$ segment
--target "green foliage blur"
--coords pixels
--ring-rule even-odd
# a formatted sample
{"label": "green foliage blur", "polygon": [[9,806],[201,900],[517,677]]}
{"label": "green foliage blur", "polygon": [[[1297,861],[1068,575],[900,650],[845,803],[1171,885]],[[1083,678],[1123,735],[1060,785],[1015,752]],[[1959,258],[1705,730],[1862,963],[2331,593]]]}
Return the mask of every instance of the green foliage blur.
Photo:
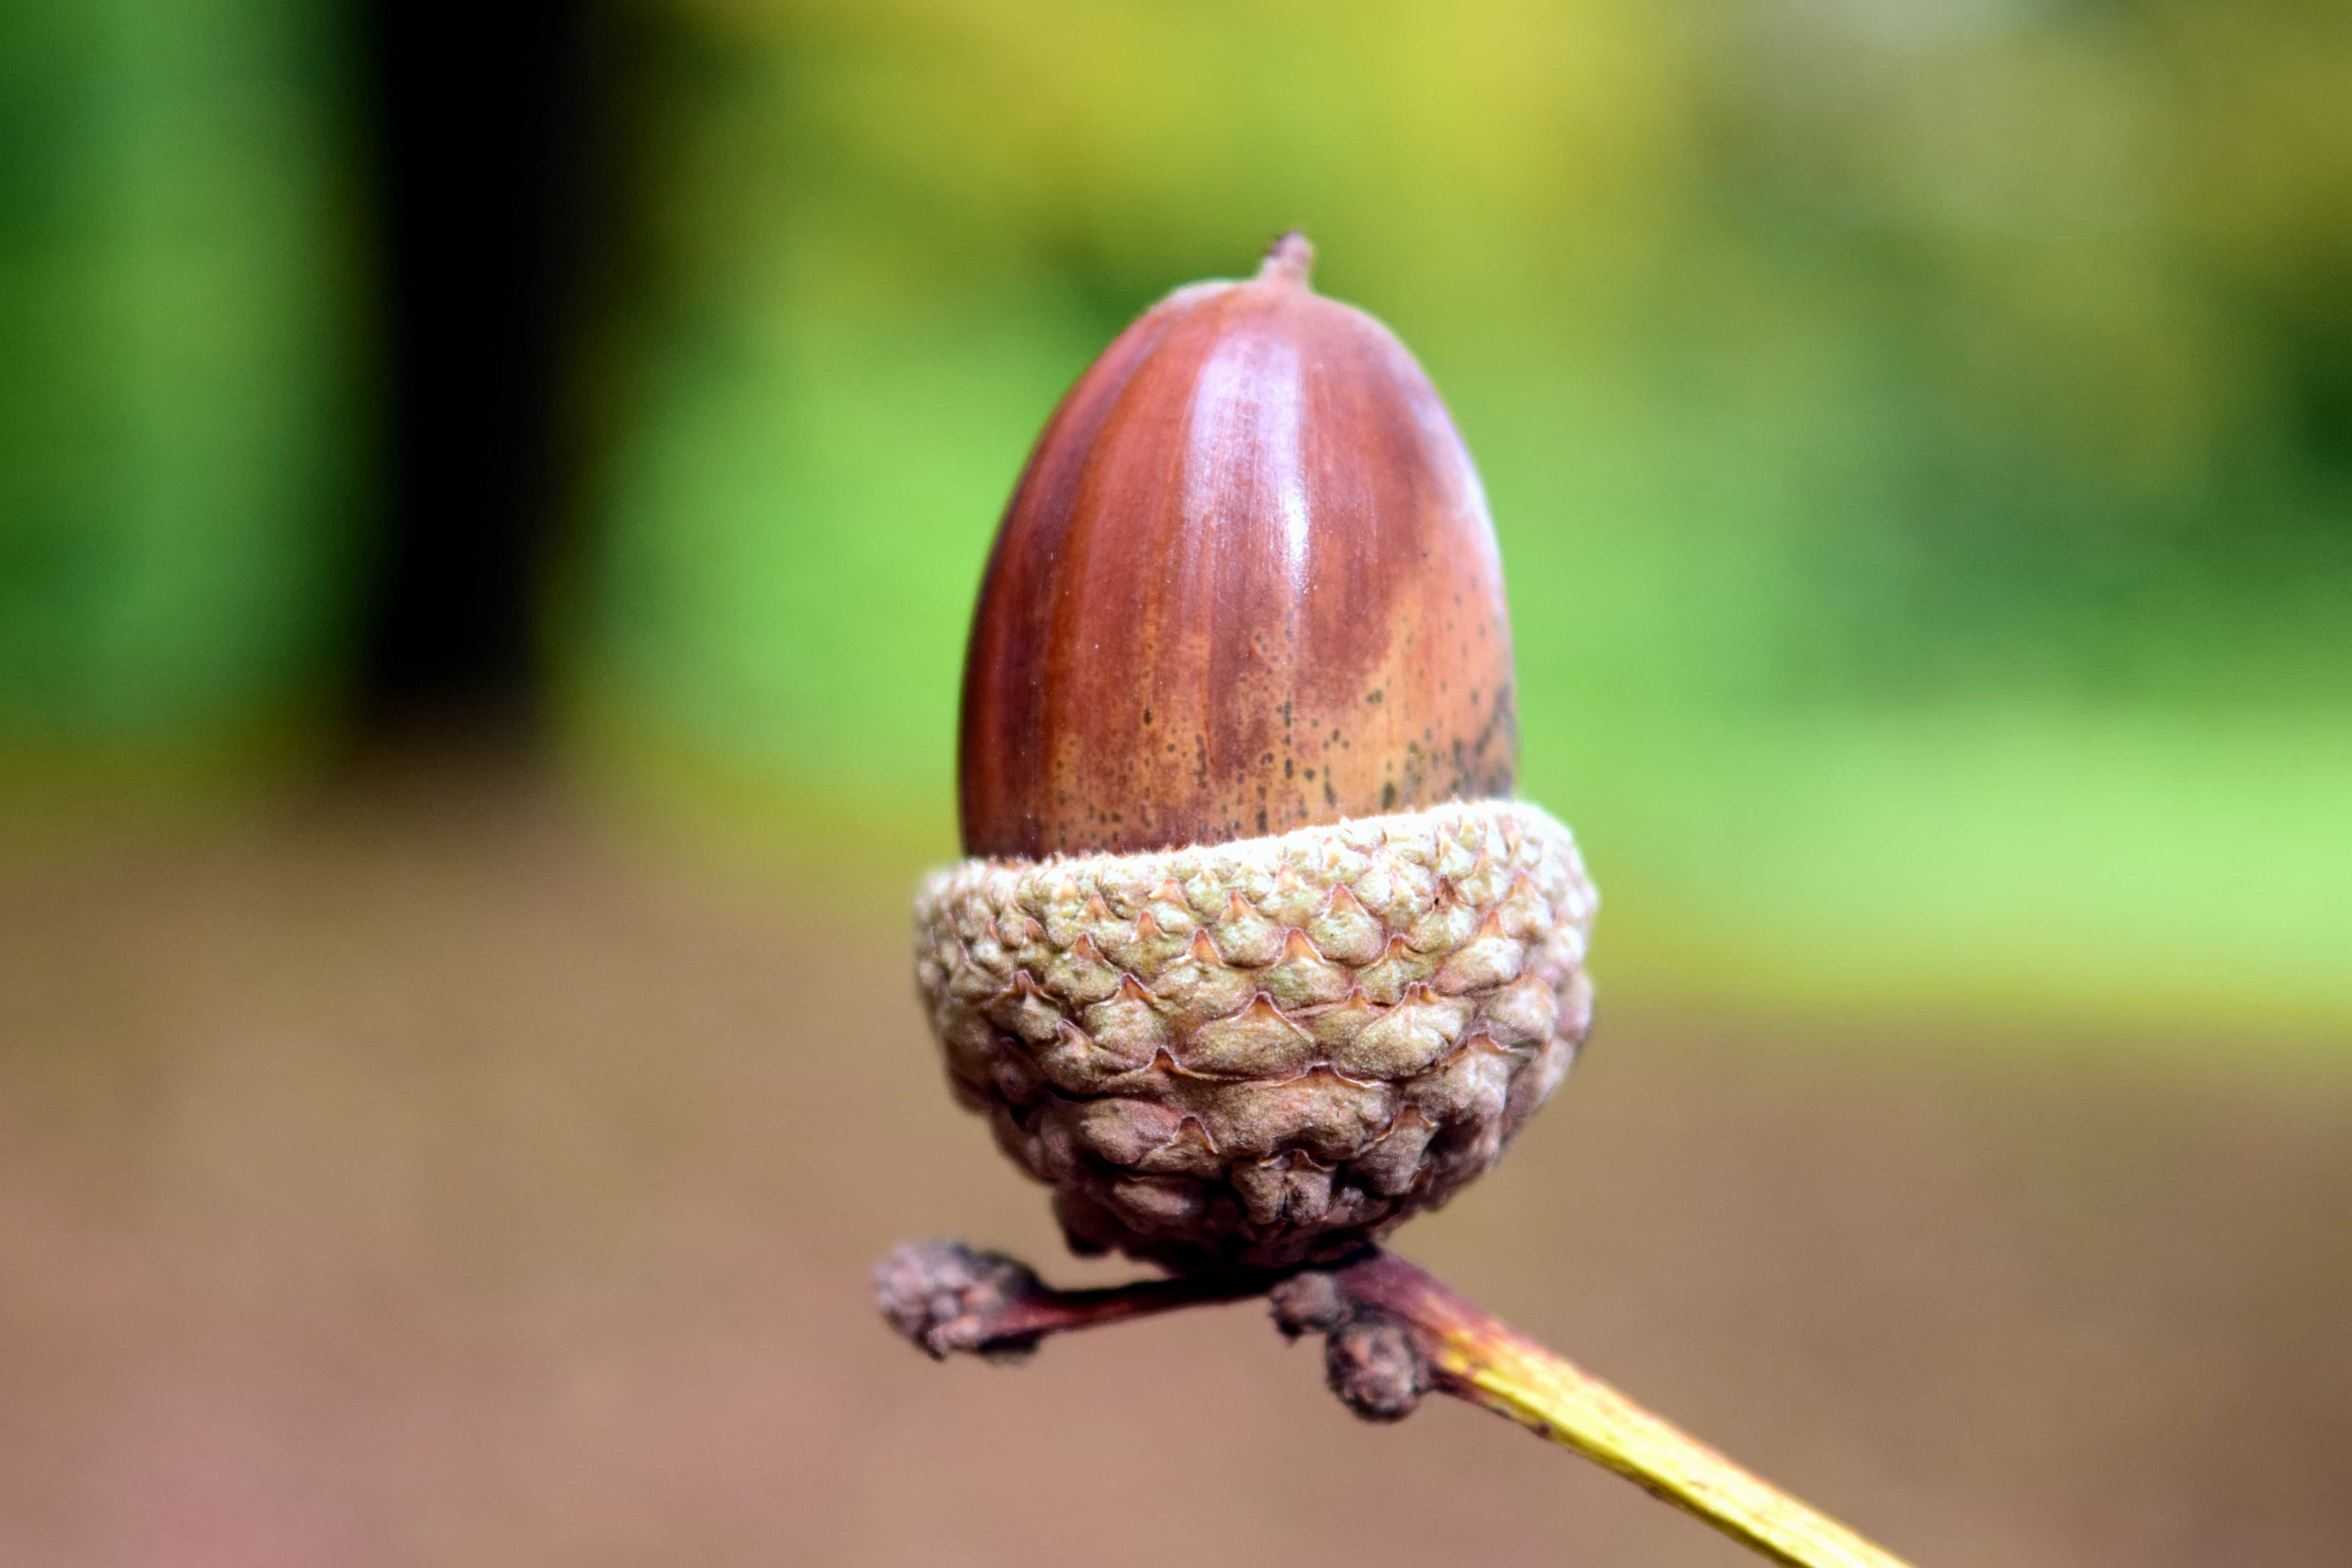
{"label": "green foliage blur", "polygon": [[[1449,6],[1325,0],[603,0],[624,158],[594,309],[577,323],[578,511],[545,608],[568,754],[715,840],[851,866],[879,905],[953,852],[952,719],[967,615],[997,513],[1053,401],[1127,320],[1181,281],[1245,272],[1278,230],[1304,225],[1321,249],[1318,286],[1389,321],[1433,374],[1486,476],[1514,595],[1528,792],[1579,828],[1605,892],[1599,955],[1612,981],[1695,1002],[2337,1028],[2352,1021],[2352,14],[2332,0],[1458,0]],[[278,0],[15,0],[0,11],[0,765],[75,752],[151,760],[226,749],[332,709],[373,564],[362,216],[342,7]]]}
{"label": "green foliage blur", "polygon": [[357,288],[360,259],[341,7],[295,0],[11,0],[0,9],[0,762],[103,759],[108,771],[251,754],[279,744],[333,699],[365,542],[358,485],[364,448]]}
{"label": "green foliage blur", "polygon": [[1612,971],[1698,997],[2235,1022],[2352,1016],[2352,14],[2330,4],[2105,0],[1467,0],[1454,5],[677,0],[645,9],[635,285],[601,350],[617,439],[600,490],[599,546],[570,606],[582,728],[649,773],[777,792],[806,820],[951,855],[951,721],[966,616],[997,510],[1053,400],[1129,318],[1184,279],[1245,272],[1275,232],[1303,224],[1321,248],[1318,285],[1395,326],[1439,382],[1486,478],[1510,580],[1523,693],[1524,786],[1579,827],[1605,891],[1601,950]]}

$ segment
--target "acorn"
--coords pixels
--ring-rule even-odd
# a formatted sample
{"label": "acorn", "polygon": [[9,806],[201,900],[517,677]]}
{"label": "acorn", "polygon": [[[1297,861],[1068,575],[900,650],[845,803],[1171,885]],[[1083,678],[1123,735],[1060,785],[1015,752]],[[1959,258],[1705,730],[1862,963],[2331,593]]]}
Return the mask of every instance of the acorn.
{"label": "acorn", "polygon": [[964,678],[959,781],[965,861],[928,879],[916,901],[918,983],[958,1100],[989,1118],[1003,1152],[1054,1191],[1056,1214],[1076,1251],[1116,1250],[1178,1270],[1284,1268],[1345,1257],[1486,1171],[1570,1067],[1591,1019],[1584,951],[1597,900],[1568,828],[1512,794],[1517,743],[1510,640],[1499,554],[1477,473],[1427,375],[1382,324],[1310,289],[1311,247],[1295,232],[1276,241],[1255,278],[1182,287],[1130,324],[1062,399],[1033,451],[1000,526],[978,600]]}

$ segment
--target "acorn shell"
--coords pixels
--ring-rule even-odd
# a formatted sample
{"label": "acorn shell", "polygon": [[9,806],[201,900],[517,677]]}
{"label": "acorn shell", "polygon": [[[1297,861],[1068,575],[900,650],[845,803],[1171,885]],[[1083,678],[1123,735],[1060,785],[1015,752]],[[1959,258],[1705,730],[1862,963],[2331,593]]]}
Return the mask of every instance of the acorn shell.
{"label": "acorn shell", "polygon": [[965,851],[980,858],[1142,851],[1280,833],[1301,826],[1510,794],[1517,758],[1512,657],[1499,559],[1480,480],[1444,405],[1410,353],[1377,321],[1308,288],[1307,242],[1286,236],[1254,279],[1180,289],[1125,331],[1067,393],[1036,445],[1002,522],[975,613],[962,700],[960,786]]}

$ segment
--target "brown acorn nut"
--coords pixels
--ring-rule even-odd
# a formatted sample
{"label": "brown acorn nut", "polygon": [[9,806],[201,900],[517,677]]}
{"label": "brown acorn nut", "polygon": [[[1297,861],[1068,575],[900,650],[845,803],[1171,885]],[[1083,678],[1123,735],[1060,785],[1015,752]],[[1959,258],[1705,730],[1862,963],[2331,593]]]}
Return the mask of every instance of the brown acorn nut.
{"label": "brown acorn nut", "polygon": [[1129,326],[1068,392],[1037,443],[1004,517],[981,592],[964,676],[960,784],[966,854],[1021,857],[1173,847],[1511,792],[1517,760],[1512,659],[1501,567],[1480,481],[1436,392],[1403,346],[1375,320],[1308,288],[1312,249],[1295,233],[1278,240],[1255,279],[1181,288]]}
{"label": "brown acorn nut", "polygon": [[1516,756],[1509,644],[1498,560],[1478,480],[1440,402],[1411,356],[1370,318],[1310,293],[1304,238],[1280,239],[1255,279],[1183,288],[1129,327],[1063,400],[1032,457],[1002,526],[980,599],[966,675],[961,771],[967,861],[929,879],[917,899],[917,977],[958,1099],[991,1118],[1001,1148],[1045,1184],[1075,1249],[1117,1249],[1181,1270],[1278,1268],[1342,1257],[1482,1173],[1567,1071],[1591,1021],[1584,945],[1596,900],[1567,828],[1508,794]]}

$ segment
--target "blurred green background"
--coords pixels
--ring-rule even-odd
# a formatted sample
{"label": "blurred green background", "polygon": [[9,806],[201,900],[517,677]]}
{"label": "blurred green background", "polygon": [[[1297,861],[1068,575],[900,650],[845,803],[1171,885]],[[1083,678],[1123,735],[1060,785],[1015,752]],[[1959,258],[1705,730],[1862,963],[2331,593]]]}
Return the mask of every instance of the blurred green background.
{"label": "blurred green background", "polygon": [[[996,512],[1054,398],[1126,321],[1177,282],[1244,271],[1273,232],[1303,224],[1321,247],[1320,285],[1393,324],[1441,384],[1486,475],[1508,567],[1524,694],[1525,787],[1579,827],[1609,899],[1602,952],[1626,981],[1731,1005],[2302,1028],[2352,1014],[2352,15],[2321,0],[1801,0],[1397,5],[641,0],[593,12],[596,221],[555,240],[575,264],[543,379],[549,482],[469,529],[529,539],[529,584],[503,612],[530,623],[543,732],[617,797],[738,854],[835,859],[853,834],[877,901],[952,849],[950,722],[966,615]],[[364,713],[401,529],[460,501],[385,508],[384,410],[363,376],[401,331],[368,298],[365,94],[338,71],[358,13],[274,0],[30,2],[9,8],[0,289],[0,719],[16,774],[92,755],[174,764]],[[429,564],[446,579],[488,571],[451,546]]]}
{"label": "blurred green background", "polygon": [[361,325],[363,210],[339,11],[297,0],[12,0],[0,13],[0,723],[1,763],[176,765],[284,742],[332,705],[347,665],[352,580],[371,541],[360,467],[368,444]]}
{"label": "blurred green background", "polygon": [[1388,320],[1432,371],[1487,480],[1514,602],[1528,792],[1577,826],[1602,887],[1596,1048],[1506,1163],[1401,1243],[1460,1287],[1778,1482],[1927,1563],[2303,1566],[2343,1558],[2352,1432],[2352,11],[2333,0],[1455,0],[1454,5],[695,0],[0,0],[0,1561],[68,1568],[582,1563],[1742,1563],[1740,1552],[1622,1483],[1448,1402],[1392,1430],[1348,1423],[1244,1308],[1057,1342],[1023,1373],[927,1363],[875,1323],[866,1268],[908,1236],[962,1235],[1083,1283],[1126,1272],[1066,1259],[1045,1204],[943,1094],[903,956],[912,879],[955,851],[950,737],[966,618],[997,513],[1055,398],[1133,314],[1183,280],[1245,272],[1281,228],[1313,232],[1322,288]]}
{"label": "blurred green background", "polygon": [[1746,5],[712,4],[671,5],[647,24],[635,268],[604,372],[623,411],[594,494],[595,542],[562,630],[570,712],[657,770],[751,780],[812,814],[950,855],[952,710],[961,637],[994,513],[1052,401],[1126,320],[1180,280],[1247,271],[1267,236],[1303,224],[1320,246],[1319,284],[1395,326],[1439,382],[1486,476],[1508,570],[1524,696],[1525,787],[1580,828],[1608,897],[1602,942],[1611,972],[1727,1000],[2181,1017],[2219,1025],[2352,1016],[2352,17],[2337,6],[1853,0]]}

